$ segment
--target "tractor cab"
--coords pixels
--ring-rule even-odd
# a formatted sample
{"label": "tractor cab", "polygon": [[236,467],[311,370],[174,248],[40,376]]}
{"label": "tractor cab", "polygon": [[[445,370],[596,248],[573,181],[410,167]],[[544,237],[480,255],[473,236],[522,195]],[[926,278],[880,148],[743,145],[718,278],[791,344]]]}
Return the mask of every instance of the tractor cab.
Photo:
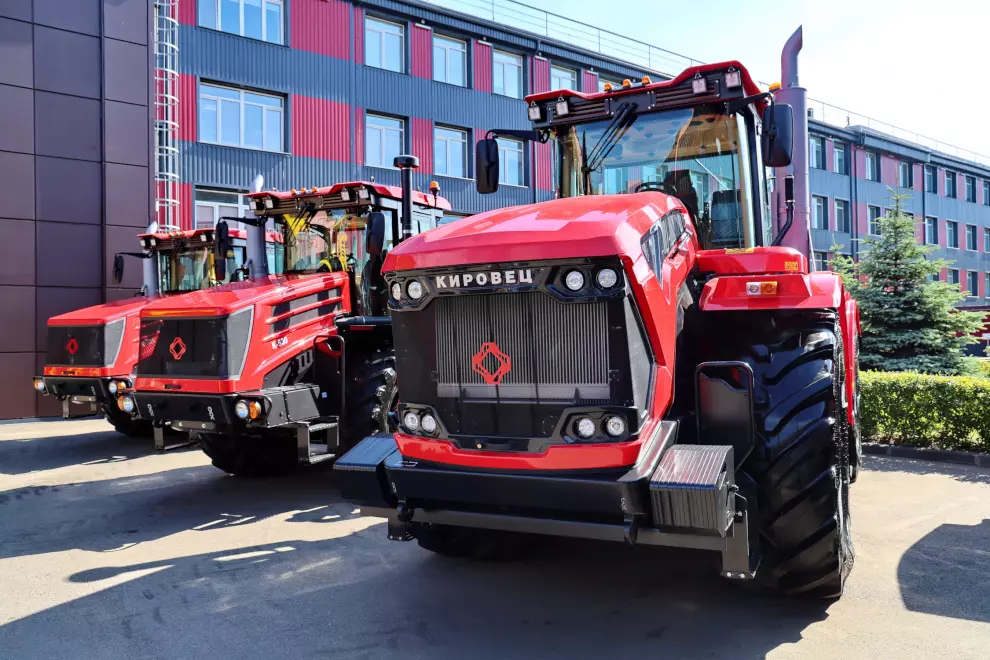
{"label": "tractor cab", "polygon": [[[677,198],[692,218],[702,249],[749,248],[772,243],[769,179],[764,167],[782,167],[791,161],[792,107],[774,103],[772,96],[759,90],[744,67],[735,62],[692,67],[670,81],[652,82],[648,76],[635,83],[627,79],[617,86],[606,84],[604,92],[586,94],[567,89],[527,96],[529,118],[541,141],[552,140],[555,149],[557,197],[630,194],[655,190]],[[480,192],[489,192],[498,186],[497,138],[489,138],[478,145],[478,167]]]}

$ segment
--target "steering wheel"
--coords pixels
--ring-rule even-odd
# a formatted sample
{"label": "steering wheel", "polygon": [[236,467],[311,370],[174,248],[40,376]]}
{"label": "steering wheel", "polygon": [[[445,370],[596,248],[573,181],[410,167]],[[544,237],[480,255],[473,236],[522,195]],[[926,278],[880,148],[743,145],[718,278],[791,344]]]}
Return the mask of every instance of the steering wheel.
{"label": "steering wheel", "polygon": [[647,191],[668,192],[663,183],[655,180],[651,180],[647,181],[643,181],[636,185],[633,192],[636,193],[643,191]]}

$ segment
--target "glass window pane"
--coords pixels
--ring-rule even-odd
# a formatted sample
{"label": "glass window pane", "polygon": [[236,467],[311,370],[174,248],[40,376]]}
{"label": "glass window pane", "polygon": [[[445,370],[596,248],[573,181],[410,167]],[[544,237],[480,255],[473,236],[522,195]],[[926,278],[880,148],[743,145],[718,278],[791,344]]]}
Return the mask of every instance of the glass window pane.
{"label": "glass window pane", "polygon": [[240,0],[221,0],[221,30],[237,34],[240,33]]}
{"label": "glass window pane", "polygon": [[239,206],[233,205],[222,205],[218,207],[218,212],[217,219],[222,217],[235,218],[241,217],[241,211]]}
{"label": "glass window pane", "polygon": [[402,151],[401,138],[401,132],[396,130],[387,130],[384,135],[383,152],[384,166],[392,166],[395,157],[399,155]]}
{"label": "glass window pane", "polygon": [[269,109],[265,109],[265,124],[264,129],[265,133],[264,140],[264,149],[272,151],[282,151],[282,138],[283,134],[282,117],[281,111]]}
{"label": "glass window pane", "polygon": [[438,138],[434,142],[434,164],[436,173],[441,174],[448,174],[447,168],[446,147],[446,141]]}
{"label": "glass window pane", "polygon": [[433,49],[433,79],[437,81],[446,82],[446,50],[436,44]]}
{"label": "glass window pane", "polygon": [[263,149],[263,110],[260,106],[247,104],[244,107],[244,118],[245,122],[244,137],[244,146],[260,149]]}
{"label": "glass window pane", "polygon": [[244,6],[244,29],[243,36],[261,40],[263,36],[262,27],[262,0],[243,0]]}
{"label": "glass window pane", "polygon": [[464,72],[464,64],[465,54],[460,51],[449,51],[449,63],[448,67],[449,75],[448,83],[464,86],[466,83]]}
{"label": "glass window pane", "polygon": [[213,227],[215,224],[214,207],[210,205],[204,205],[196,204],[195,223],[196,228],[206,228]]}
{"label": "glass window pane", "polygon": [[265,20],[266,22],[265,28],[266,32],[265,38],[268,42],[282,44],[282,17],[281,4],[273,2],[266,2]]}
{"label": "glass window pane", "polygon": [[206,142],[217,142],[217,101],[213,99],[202,99],[200,103],[199,121],[200,131],[200,140]]}
{"label": "glass window pane", "polygon": [[381,33],[370,29],[366,29],[365,38],[365,64],[379,68],[382,66],[381,59]]}
{"label": "glass window pane", "polygon": [[197,189],[195,192],[195,198],[197,203],[204,202],[237,205],[239,198],[239,194],[230,192]]}
{"label": "glass window pane", "polygon": [[521,80],[520,76],[521,72],[521,68],[513,66],[506,66],[505,87],[505,95],[515,98],[521,98]]}
{"label": "glass window pane", "polygon": [[465,145],[463,142],[449,142],[449,172],[450,176],[465,177],[467,176],[464,159]]}
{"label": "glass window pane", "polygon": [[222,100],[220,107],[220,137],[219,142],[223,144],[234,145],[240,145],[240,104],[232,101]]}
{"label": "glass window pane", "polygon": [[380,129],[373,128],[369,128],[366,137],[366,164],[370,165],[381,166],[381,139],[382,137]]}
{"label": "glass window pane", "polygon": [[403,72],[402,43],[402,37],[388,33],[385,37],[384,68],[398,72]]}
{"label": "glass window pane", "polygon": [[258,104],[276,108],[280,108],[282,104],[281,98],[245,92],[244,95],[244,99],[246,102]]}
{"label": "glass window pane", "polygon": [[226,88],[209,85],[201,85],[201,93],[212,96],[229,99],[237,101],[240,100],[240,94],[238,91]]}
{"label": "glass window pane", "polygon": [[199,0],[198,7],[198,22],[200,26],[215,29],[217,25],[217,0]]}

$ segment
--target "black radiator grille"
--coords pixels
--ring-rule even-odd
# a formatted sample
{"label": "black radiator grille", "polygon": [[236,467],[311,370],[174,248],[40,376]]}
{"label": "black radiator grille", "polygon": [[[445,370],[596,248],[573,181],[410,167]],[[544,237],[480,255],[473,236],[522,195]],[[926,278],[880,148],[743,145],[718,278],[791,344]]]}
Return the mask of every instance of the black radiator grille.
{"label": "black radiator grille", "polygon": [[[448,397],[576,401],[609,400],[609,345],[607,327],[607,302],[562,303],[541,292],[528,293],[463,296],[440,298],[434,301],[436,320],[437,396]],[[510,360],[511,369],[495,382],[493,378],[505,360],[493,354],[495,350],[483,351],[488,344]],[[471,368],[476,356],[482,356],[483,374]]]}

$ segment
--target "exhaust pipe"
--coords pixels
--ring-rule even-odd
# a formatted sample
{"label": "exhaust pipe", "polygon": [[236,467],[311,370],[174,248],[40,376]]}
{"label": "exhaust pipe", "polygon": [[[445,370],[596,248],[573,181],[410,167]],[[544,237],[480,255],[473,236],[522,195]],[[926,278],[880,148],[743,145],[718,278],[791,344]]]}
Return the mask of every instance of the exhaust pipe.
{"label": "exhaust pipe", "polygon": [[[803,45],[803,27],[799,27],[785,43],[781,56],[781,87],[775,94],[775,99],[779,103],[792,105],[794,117],[792,162],[786,168],[776,168],[775,177],[778,183],[785,181],[788,176],[793,176],[793,216],[792,225],[780,244],[799,250],[811,260],[809,168],[809,136],[806,89],[799,85],[798,57]],[[780,215],[786,208],[790,214],[784,187],[778,185],[776,189],[778,234],[782,224]]]}
{"label": "exhaust pipe", "polygon": [[419,159],[411,155],[400,155],[395,157],[393,163],[395,167],[401,169],[401,185],[403,197],[401,207],[402,211],[401,226],[401,235],[397,242],[400,242],[412,236],[412,171],[419,168]]}
{"label": "exhaust pipe", "polygon": [[[246,237],[246,257],[250,267],[248,273],[249,279],[262,278],[269,275],[266,246],[266,222],[260,222],[258,226],[250,223],[245,223]],[[251,189],[253,193],[261,192],[264,184],[264,177],[259,173],[253,181]]]}

